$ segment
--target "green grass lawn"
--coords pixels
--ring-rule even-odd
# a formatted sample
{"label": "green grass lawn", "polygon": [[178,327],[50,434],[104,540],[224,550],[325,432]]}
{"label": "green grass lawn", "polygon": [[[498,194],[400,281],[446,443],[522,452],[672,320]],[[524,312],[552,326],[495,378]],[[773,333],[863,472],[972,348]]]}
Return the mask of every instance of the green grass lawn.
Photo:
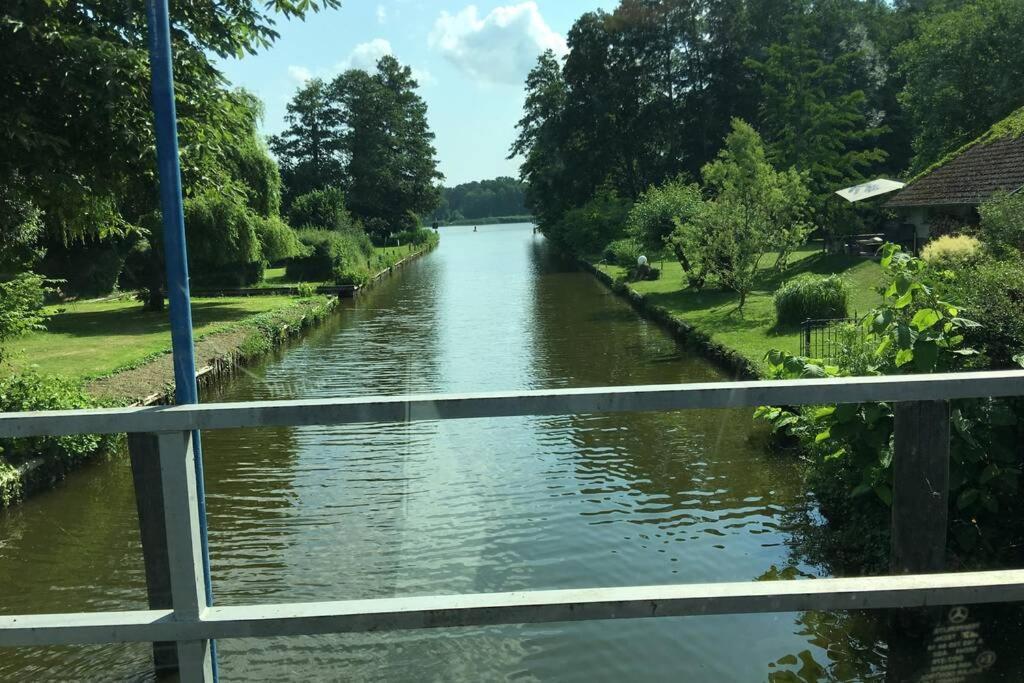
{"label": "green grass lawn", "polygon": [[[371,273],[375,274],[405,258],[415,251],[416,247],[408,245],[397,247],[375,247],[375,255],[370,259],[369,266]],[[298,281],[288,279],[285,267],[267,268],[264,279],[257,287],[268,288],[298,285]],[[331,283],[314,283],[315,285],[328,284]]]}
{"label": "green grass lawn", "polygon": [[[672,314],[708,334],[716,341],[738,352],[759,365],[767,351],[774,348],[799,353],[799,329],[794,327],[776,328],[772,294],[785,280],[805,272],[822,274],[839,273],[850,283],[850,313],[864,314],[880,302],[877,287],[883,277],[879,264],[873,261],[845,255],[827,255],[808,246],[794,254],[786,271],[780,275],[770,268],[775,259],[769,257],[755,288],[749,295],[742,311],[737,310],[738,296],[732,291],[706,289],[700,292],[685,288],[681,266],[674,260],[666,259],[659,280],[630,283],[630,287],[645,296],[649,302],[667,308]],[[601,269],[614,277],[621,277],[626,272],[622,267],[601,265]],[[661,267],[660,260],[651,265]]]}
{"label": "green grass lawn", "polygon": [[[46,332],[34,332],[11,341],[12,365],[15,370],[36,366],[41,372],[79,379],[101,376],[138,362],[156,353],[169,350],[171,345],[168,312],[144,312],[140,303],[129,298],[116,300],[99,300],[64,304],[47,308],[54,315],[46,322]],[[298,301],[292,296],[261,296],[253,297],[193,299],[192,304],[195,337],[220,331],[252,315],[286,307]]]}

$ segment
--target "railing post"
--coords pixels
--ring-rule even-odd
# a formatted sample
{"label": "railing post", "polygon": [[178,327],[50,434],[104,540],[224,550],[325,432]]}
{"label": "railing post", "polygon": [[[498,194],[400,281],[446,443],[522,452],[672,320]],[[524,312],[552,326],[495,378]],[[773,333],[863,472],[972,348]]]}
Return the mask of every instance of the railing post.
{"label": "railing post", "polygon": [[[199,504],[192,444],[192,432],[166,432],[158,435],[160,469],[163,497],[172,605],[177,620],[184,621],[198,621],[207,608],[198,509]],[[213,680],[210,640],[195,641],[179,641],[177,645],[180,679],[183,683],[201,682],[206,683]]]}
{"label": "railing post", "polygon": [[[127,441],[133,479],[146,578],[148,605],[150,609],[172,609],[166,532],[158,441],[156,434],[140,433],[130,433]],[[177,672],[178,667],[175,642],[155,642],[153,646],[154,670],[158,677]]]}
{"label": "railing post", "polygon": [[892,574],[923,573],[942,571],[944,567],[948,519],[950,435],[950,407],[948,401],[919,401],[894,404],[894,442],[890,569]]}

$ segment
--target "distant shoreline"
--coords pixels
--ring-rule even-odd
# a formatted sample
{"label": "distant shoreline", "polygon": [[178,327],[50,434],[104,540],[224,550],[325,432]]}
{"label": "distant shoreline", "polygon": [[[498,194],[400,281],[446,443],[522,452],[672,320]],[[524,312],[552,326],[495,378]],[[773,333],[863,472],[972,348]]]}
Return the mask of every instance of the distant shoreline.
{"label": "distant shoreline", "polygon": [[448,226],[481,225],[515,223],[533,223],[535,218],[531,215],[517,215],[513,216],[507,216],[489,217],[474,219],[463,219],[447,222],[438,221],[439,225]]}

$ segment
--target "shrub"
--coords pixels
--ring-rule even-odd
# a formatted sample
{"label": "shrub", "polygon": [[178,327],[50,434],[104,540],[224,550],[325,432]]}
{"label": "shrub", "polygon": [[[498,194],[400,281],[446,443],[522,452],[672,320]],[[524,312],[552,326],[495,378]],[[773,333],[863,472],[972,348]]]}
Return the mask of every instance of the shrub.
{"label": "shrub", "polygon": [[1024,251],[1024,193],[1019,192],[1011,195],[1004,193],[997,194],[978,208],[981,218],[980,225],[982,239],[993,254],[998,256],[1013,252]]}
{"label": "shrub", "polygon": [[590,200],[580,207],[569,210],[546,234],[561,247],[577,254],[590,255],[597,253],[610,242],[622,236],[627,215],[631,205],[629,201],[619,197],[614,189],[600,188]]}
{"label": "shrub", "polygon": [[33,329],[40,329],[45,317],[42,312],[45,292],[43,278],[30,272],[17,275],[11,280],[0,282],[0,361],[4,360],[4,345],[11,339]]}
{"label": "shrub", "polygon": [[261,279],[265,268],[257,228],[260,218],[246,206],[241,194],[229,188],[215,188],[187,200],[184,204],[190,272],[194,283],[219,286],[240,286],[254,284]]}
{"label": "shrub", "polygon": [[406,245],[421,246],[439,240],[437,235],[432,229],[420,227],[415,229],[402,231],[394,236],[397,240],[399,245]]}
{"label": "shrub", "polygon": [[775,293],[774,300],[777,322],[781,325],[796,325],[808,319],[842,318],[847,316],[848,294],[848,284],[838,275],[823,276],[806,273],[786,281]]}
{"label": "shrub", "polygon": [[627,234],[651,255],[664,249],[666,241],[674,229],[676,221],[687,222],[700,210],[702,199],[699,187],[695,184],[686,184],[681,179],[668,182],[661,186],[652,186],[642,195],[629,211],[626,226]]}
{"label": "shrub", "polygon": [[354,228],[354,222],[345,205],[345,197],[342,190],[332,187],[321,188],[296,197],[288,211],[289,223],[297,228],[317,228],[342,231]]}
{"label": "shrub", "polygon": [[269,218],[259,218],[256,223],[257,232],[261,245],[262,259],[269,263],[278,263],[290,258],[304,254],[305,250],[294,230],[277,216]]}
{"label": "shrub", "polygon": [[313,229],[306,229],[298,232],[298,238],[307,250],[307,255],[295,258],[288,263],[286,273],[288,278],[293,280],[318,282],[331,281],[337,284],[363,284],[369,280],[370,274],[367,262],[367,256],[373,253],[373,246],[366,234],[353,231],[342,232]]}
{"label": "shrub", "polygon": [[[43,376],[33,371],[0,379],[0,412],[78,409],[94,407],[98,404],[76,384],[63,378]],[[115,443],[114,436],[80,435],[59,437],[38,437],[15,439],[0,439],[0,458],[10,464],[17,464],[33,457],[55,457],[66,463],[80,461]]]}
{"label": "shrub", "polygon": [[639,257],[642,253],[642,245],[635,239],[630,237],[613,241],[608,244],[604,251],[604,259],[609,263],[628,268],[635,268]]}
{"label": "shrub", "polygon": [[947,270],[960,271],[970,266],[979,260],[982,254],[982,244],[977,238],[967,235],[945,235],[933,240],[926,245],[922,251],[921,256],[930,266],[938,270]]}
{"label": "shrub", "polygon": [[984,259],[973,268],[959,276],[949,287],[946,298],[956,302],[964,308],[964,315],[977,322],[982,326],[967,331],[968,340],[986,353],[991,364],[997,367],[1011,367],[1015,365],[1014,357],[1024,352],[1024,258],[1018,257],[1002,260]]}
{"label": "shrub", "polygon": [[310,298],[316,295],[318,287],[314,283],[300,282],[297,287],[297,293],[300,298]]}

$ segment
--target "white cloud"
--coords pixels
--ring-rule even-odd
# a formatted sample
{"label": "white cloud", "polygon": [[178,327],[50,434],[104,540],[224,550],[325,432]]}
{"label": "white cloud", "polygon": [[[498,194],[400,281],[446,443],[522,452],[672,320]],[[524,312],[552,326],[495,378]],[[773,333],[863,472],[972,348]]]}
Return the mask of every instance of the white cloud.
{"label": "white cloud", "polygon": [[338,70],[357,69],[371,71],[375,70],[377,62],[382,56],[394,54],[390,42],[382,38],[376,38],[370,41],[358,44],[338,66]]}
{"label": "white cloud", "polygon": [[387,8],[383,5],[378,4],[376,8],[376,15],[378,23],[382,24],[386,23],[388,16]]}
{"label": "white cloud", "polygon": [[441,53],[446,59],[478,80],[497,83],[522,84],[537,58],[543,51],[550,49],[560,56],[566,53],[565,39],[547,25],[535,1],[528,1],[496,8],[481,18],[475,5],[469,5],[454,15],[442,10],[429,37],[430,46]]}
{"label": "white cloud", "polygon": [[312,74],[309,69],[305,67],[292,65],[287,68],[288,75],[294,80],[300,84],[304,83],[312,78]]}
{"label": "white cloud", "polygon": [[[337,74],[350,69],[360,69],[371,73],[375,71],[378,60],[385,55],[395,55],[390,42],[381,37],[356,45],[346,57],[329,69],[318,69],[315,74],[308,68],[301,66],[288,66],[288,75],[300,84],[304,83],[314,76],[327,79],[333,78]],[[437,80],[428,70],[415,67],[411,67],[412,75],[419,85],[424,87],[436,84]]]}

